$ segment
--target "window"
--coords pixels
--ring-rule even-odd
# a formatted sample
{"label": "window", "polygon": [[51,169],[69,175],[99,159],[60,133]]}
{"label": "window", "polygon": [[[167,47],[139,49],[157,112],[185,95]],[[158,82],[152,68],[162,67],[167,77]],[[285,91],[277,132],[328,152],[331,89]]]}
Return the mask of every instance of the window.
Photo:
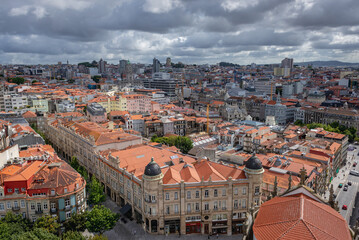
{"label": "window", "polygon": [[32,222],[35,222],[37,218],[35,217],[37,216],[32,216]]}
{"label": "window", "polygon": [[175,204],[174,207],[174,212],[177,213],[179,212],[178,204]]}
{"label": "window", "polygon": [[15,193],[19,194],[19,188],[15,188],[14,191]]}
{"label": "window", "polygon": [[33,202],[31,202],[31,210],[35,210],[35,203]]}
{"label": "window", "polygon": [[127,197],[130,201],[131,199],[131,192],[129,191],[127,191]]}
{"label": "window", "polygon": [[2,211],[6,208],[4,208],[4,203],[0,203],[0,211]]}
{"label": "window", "polygon": [[170,207],[168,206],[166,206],[166,214],[170,214]]}
{"label": "window", "polygon": [[218,202],[216,201],[215,200],[213,209],[216,210],[218,209]]}
{"label": "window", "polygon": [[246,199],[242,199],[242,208],[246,208]]}
{"label": "window", "polygon": [[13,189],[12,191],[12,188],[11,188],[7,189],[8,194],[9,193],[12,193]]}
{"label": "window", "polygon": [[65,201],[65,206],[68,207],[70,206],[70,200],[68,199],[66,200]]}
{"label": "window", "polygon": [[64,193],[66,194],[68,192],[67,188],[64,188]]}
{"label": "window", "polygon": [[7,209],[11,209],[12,207],[12,206],[11,202],[7,202]]}
{"label": "window", "polygon": [[168,200],[170,200],[169,193],[166,193],[165,195],[165,199]]}
{"label": "window", "polygon": [[206,198],[209,197],[209,191],[207,190],[205,190],[205,196]]}
{"label": "window", "polygon": [[214,197],[217,197],[218,195],[218,190],[216,188],[214,191]]}
{"label": "window", "polygon": [[256,198],[254,200],[254,205],[257,206],[259,205],[259,200],[260,199]]}
{"label": "window", "polygon": [[207,201],[204,205],[205,210],[209,210],[209,203]]}
{"label": "window", "polygon": [[242,191],[242,195],[246,195],[246,189],[247,191],[246,187],[243,187]]}
{"label": "window", "polygon": [[66,219],[72,218],[71,217],[71,211],[67,211],[69,212],[66,212]]}
{"label": "window", "polygon": [[196,191],[196,198],[199,198],[200,194],[199,196],[199,191]]}
{"label": "window", "polygon": [[152,198],[152,202],[156,202],[156,196],[153,195]]}
{"label": "window", "polygon": [[25,201],[23,200],[20,201],[21,208],[25,208]]}
{"label": "window", "polygon": [[46,201],[43,205],[43,209],[46,210],[48,209],[48,205]]}
{"label": "window", "polygon": [[14,207],[17,208],[19,207],[18,201],[14,201]]}
{"label": "window", "polygon": [[191,199],[191,192],[189,191],[187,191],[187,199]]}
{"label": "window", "polygon": [[226,196],[226,189],[222,189],[222,196]]}
{"label": "window", "polygon": [[259,195],[260,188],[258,187],[260,186],[256,186],[255,189],[255,195]]}
{"label": "window", "polygon": [[222,209],[225,210],[226,208],[226,200],[222,201]]}
{"label": "window", "polygon": [[200,210],[199,203],[196,203],[195,206],[195,210],[198,211]]}
{"label": "window", "polygon": [[56,203],[51,203],[51,209],[56,209]]}
{"label": "window", "polygon": [[237,209],[238,207],[238,200],[234,200],[234,209]]}
{"label": "window", "polygon": [[22,193],[23,192],[26,192],[26,188],[21,188]]}
{"label": "window", "polygon": [[187,212],[191,212],[191,204],[189,202],[187,205]]}
{"label": "window", "polygon": [[55,194],[55,190],[51,190],[51,195],[54,196]]}

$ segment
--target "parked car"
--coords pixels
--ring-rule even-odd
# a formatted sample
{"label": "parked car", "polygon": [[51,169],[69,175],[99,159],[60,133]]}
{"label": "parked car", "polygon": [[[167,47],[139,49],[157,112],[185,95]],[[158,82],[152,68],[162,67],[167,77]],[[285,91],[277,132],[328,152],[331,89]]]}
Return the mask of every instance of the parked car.
{"label": "parked car", "polygon": [[354,170],[351,170],[349,174],[351,174],[349,175],[359,176],[359,172]]}
{"label": "parked car", "polygon": [[356,167],[357,163],[353,163],[353,167]]}
{"label": "parked car", "polygon": [[348,186],[345,186],[343,189],[343,191],[347,191],[348,190]]}
{"label": "parked car", "polygon": [[347,210],[347,205],[343,205],[342,208],[343,210]]}
{"label": "parked car", "polygon": [[344,187],[343,186],[343,184],[341,183],[337,186],[340,188]]}
{"label": "parked car", "polygon": [[353,183],[349,181],[347,184],[349,185],[347,186],[351,186],[352,184]]}

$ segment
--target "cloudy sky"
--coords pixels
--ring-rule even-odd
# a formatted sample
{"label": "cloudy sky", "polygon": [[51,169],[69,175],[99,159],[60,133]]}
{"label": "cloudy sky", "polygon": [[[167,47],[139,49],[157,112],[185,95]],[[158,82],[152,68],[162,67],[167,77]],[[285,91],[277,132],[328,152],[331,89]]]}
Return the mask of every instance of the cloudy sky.
{"label": "cloudy sky", "polygon": [[286,57],[293,57],[295,61],[324,60],[339,60],[353,62],[359,62],[358,48],[359,44],[359,0],[0,0],[0,63],[54,63],[67,60],[71,63],[103,59],[116,64],[119,59],[128,59],[132,62],[150,63],[155,56],[163,63],[168,55],[175,62],[181,61],[187,63],[215,63],[226,61],[242,64],[259,63],[275,63]]}

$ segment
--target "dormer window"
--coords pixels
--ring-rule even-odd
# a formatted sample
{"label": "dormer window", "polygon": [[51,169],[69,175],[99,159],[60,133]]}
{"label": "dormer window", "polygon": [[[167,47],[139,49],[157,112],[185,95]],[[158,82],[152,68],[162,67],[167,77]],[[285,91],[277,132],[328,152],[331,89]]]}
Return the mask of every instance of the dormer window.
{"label": "dormer window", "polygon": [[7,191],[8,193],[12,193],[13,191],[13,189],[12,188],[8,188]]}
{"label": "dormer window", "polygon": [[55,190],[51,190],[51,195],[54,196],[55,194]]}
{"label": "dormer window", "polygon": [[64,193],[67,193],[68,191],[66,187],[64,190]]}

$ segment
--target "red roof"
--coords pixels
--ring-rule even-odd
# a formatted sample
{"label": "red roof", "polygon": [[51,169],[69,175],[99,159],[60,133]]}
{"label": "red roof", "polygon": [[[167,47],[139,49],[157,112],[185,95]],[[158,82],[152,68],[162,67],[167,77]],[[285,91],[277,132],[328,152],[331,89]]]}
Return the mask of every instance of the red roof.
{"label": "red roof", "polygon": [[296,239],[300,240],[311,239],[321,239],[325,240],[330,239],[340,239],[342,240],[351,239],[351,237],[347,223],[342,216],[328,205],[321,202],[316,201],[312,198],[302,193],[295,196],[277,197],[264,203],[261,207],[259,211],[253,227],[253,231],[255,238],[259,240],[266,239],[286,239],[291,240]]}

